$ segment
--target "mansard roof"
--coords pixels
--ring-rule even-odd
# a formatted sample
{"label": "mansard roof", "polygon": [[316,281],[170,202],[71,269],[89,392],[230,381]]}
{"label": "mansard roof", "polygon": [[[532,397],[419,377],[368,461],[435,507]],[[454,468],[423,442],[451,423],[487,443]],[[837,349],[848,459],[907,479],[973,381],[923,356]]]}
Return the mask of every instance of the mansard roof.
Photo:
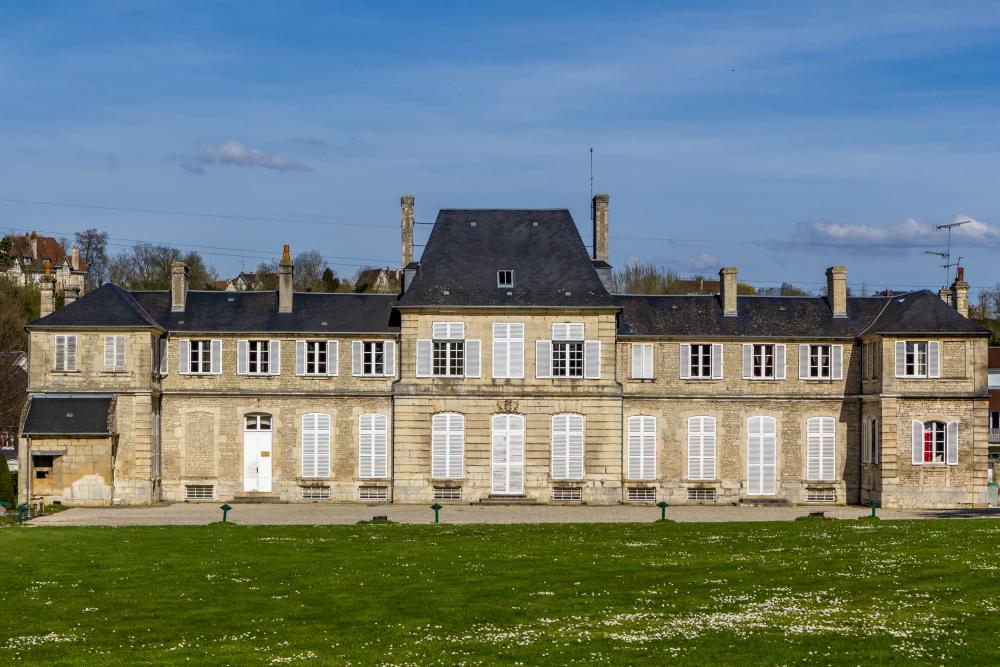
{"label": "mansard roof", "polygon": [[623,308],[617,329],[620,336],[659,336],[699,338],[853,338],[866,333],[919,335],[988,335],[984,331],[959,314],[930,291],[922,291],[888,297],[848,297],[846,318],[834,318],[826,297],[738,296],[737,316],[725,317],[719,295],[620,295],[615,297]]}
{"label": "mansard roof", "polygon": [[159,327],[158,323],[144,310],[131,293],[113,284],[108,283],[48,315],[30,323],[28,327],[85,328],[138,328]]}
{"label": "mansard roof", "polygon": [[[601,282],[569,211],[565,209],[442,209],[438,215],[421,258],[415,278],[399,301],[399,306],[546,307],[618,307]],[[514,288],[497,288],[497,273],[501,270],[514,270]]]}
{"label": "mansard roof", "polygon": [[24,435],[108,435],[110,431],[110,422],[109,417],[114,399],[111,395],[85,395],[78,394],[52,396],[38,395],[31,398],[22,433]]}

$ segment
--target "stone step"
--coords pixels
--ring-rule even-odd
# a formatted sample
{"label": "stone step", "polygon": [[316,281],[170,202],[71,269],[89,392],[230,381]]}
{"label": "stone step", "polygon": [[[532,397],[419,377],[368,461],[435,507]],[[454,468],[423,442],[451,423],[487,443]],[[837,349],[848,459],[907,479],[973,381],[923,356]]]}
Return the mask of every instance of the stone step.
{"label": "stone step", "polygon": [[231,502],[238,504],[275,504],[281,503],[285,502],[277,496],[270,494],[257,494],[252,493],[234,497]]}
{"label": "stone step", "polygon": [[480,499],[478,504],[485,505],[542,505],[543,503],[533,498],[530,498],[524,495],[499,495],[491,494],[490,496]]}
{"label": "stone step", "polygon": [[790,507],[791,503],[787,499],[783,498],[755,497],[744,497],[739,499],[739,504],[742,506],[753,507]]}

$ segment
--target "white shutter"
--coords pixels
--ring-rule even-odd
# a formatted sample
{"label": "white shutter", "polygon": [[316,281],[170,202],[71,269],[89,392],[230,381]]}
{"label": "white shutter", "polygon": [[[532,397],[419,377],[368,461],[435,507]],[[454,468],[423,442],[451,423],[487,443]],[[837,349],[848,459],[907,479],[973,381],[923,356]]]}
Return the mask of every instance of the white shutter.
{"label": "white shutter", "polygon": [[753,370],[752,363],[753,365],[753,352],[751,344],[742,344],[742,375],[743,379],[751,379]]}
{"label": "white shutter", "polygon": [[217,375],[222,373],[222,341],[217,339],[211,341],[210,348],[211,357],[210,362],[211,374]]}
{"label": "white shutter", "polygon": [[161,338],[159,341],[159,371],[161,376],[167,375],[169,371],[169,365],[168,358],[169,342],[167,338]]}
{"label": "white shutter", "polygon": [[432,420],[431,474],[433,478],[443,479],[447,477],[447,459],[448,415],[443,413],[433,415]]}
{"label": "white shutter", "polygon": [[844,346],[839,344],[831,346],[831,357],[832,371],[831,375],[833,380],[841,380],[843,377],[843,352]]}
{"label": "white shutter", "polygon": [[871,424],[870,420],[863,420],[860,440],[861,442],[861,463],[866,464],[870,462],[870,446]]}
{"label": "white shutter", "polygon": [[493,328],[492,359],[492,378],[508,378],[510,367],[508,354],[509,348],[508,325],[505,323],[494,323]]}
{"label": "white shutter", "polygon": [[600,379],[601,375],[600,369],[601,341],[586,341],[584,345],[585,349],[584,360],[584,377],[588,379]]}
{"label": "white shutter", "polygon": [[958,437],[959,421],[951,421],[947,423],[946,434],[946,463],[949,465],[958,465]]}
{"label": "white shutter", "polygon": [[465,342],[465,377],[478,378],[481,374],[480,370],[481,360],[480,352],[481,344],[480,340],[472,339],[467,339]]}
{"label": "white shutter", "polygon": [[690,379],[690,370],[691,348],[691,344],[680,344],[679,349],[680,379]]}
{"label": "white shutter", "polygon": [[375,414],[373,417],[373,432],[372,439],[373,453],[372,476],[378,478],[384,478],[388,476],[388,419],[386,415],[382,414]]}
{"label": "white shutter", "polygon": [[776,488],[776,421],[774,417],[756,416],[748,419],[748,447],[747,452],[748,474],[748,495],[774,495]]}
{"label": "white shutter", "polygon": [[115,370],[115,336],[104,336],[104,369],[107,371],[111,371]]}
{"label": "white shutter", "polygon": [[551,476],[555,479],[566,479],[568,475],[568,450],[567,443],[568,431],[567,424],[569,415],[553,415],[552,421],[551,464]]}
{"label": "white shutter", "polygon": [[301,376],[305,375],[306,347],[305,341],[297,340],[295,343],[295,368],[296,375]]}
{"label": "white shutter", "polygon": [[359,477],[364,478],[369,478],[374,477],[373,471],[374,467],[373,426],[374,414],[362,414],[359,418]]}
{"label": "white shutter", "polygon": [[447,339],[449,336],[449,323],[445,322],[432,322],[432,339]]}
{"label": "white shutter", "polygon": [[536,378],[550,378],[552,371],[552,345],[551,341],[539,340],[536,343]]}
{"label": "white shutter", "polygon": [[628,478],[631,480],[637,480],[642,478],[642,417],[628,417],[628,431],[627,464]]}
{"label": "white shutter", "polygon": [[643,367],[643,344],[633,343],[631,345],[631,378],[644,378]]}
{"label": "white shutter", "polygon": [[452,479],[461,479],[464,475],[464,416],[454,413],[449,415],[448,422],[448,477]]}
{"label": "white shutter", "polygon": [[654,379],[654,369],[653,365],[654,353],[654,344],[648,343],[643,345],[642,349],[643,353],[642,365],[644,377],[647,379]]}
{"label": "white shutter", "polygon": [[416,341],[416,377],[427,377],[431,376],[432,368],[432,341],[429,339],[420,339]]}
{"label": "white shutter", "polygon": [[509,325],[508,333],[509,337],[508,357],[509,371],[508,377],[519,379],[524,378],[524,323],[514,323]]}
{"label": "white shutter", "polygon": [[301,441],[302,477],[315,477],[316,461],[316,414],[305,414],[302,418]]}
{"label": "white shutter", "polygon": [[881,436],[880,423],[878,419],[874,419],[872,422],[872,431],[870,436],[871,440],[871,450],[870,463],[879,464],[880,460],[880,450]]}
{"label": "white shutter", "polygon": [[54,340],[53,351],[54,355],[53,362],[55,370],[60,371],[65,370],[65,363],[66,337],[61,335],[55,335]]}
{"label": "white shutter", "polygon": [[443,479],[459,479],[463,477],[464,455],[464,418],[461,414],[449,413],[439,413],[432,416],[432,477]]}
{"label": "white shutter", "polygon": [[247,374],[248,370],[248,340],[237,340],[237,374],[242,375]]}
{"label": "white shutter", "polygon": [[835,423],[832,417],[812,417],[807,420],[807,480],[811,481],[830,480],[834,479],[835,473]]}
{"label": "white shutter", "polygon": [[330,477],[331,455],[331,442],[330,419],[329,415],[320,413],[317,417],[316,460],[316,477]]}
{"label": "white shutter", "polygon": [[688,418],[688,479],[695,480],[714,480],[716,473],[716,420],[712,417],[699,417]]}
{"label": "white shutter", "polygon": [[927,355],[928,377],[933,378],[940,378],[940,345],[938,341],[929,341],[927,345],[928,354]]}
{"label": "white shutter", "polygon": [[551,474],[554,479],[582,479],[584,475],[584,420],[581,415],[569,414],[553,415],[552,422],[552,463]]}
{"label": "white shutter", "polygon": [[553,333],[552,340],[558,340],[579,341],[584,339],[585,335],[585,328],[583,323],[553,323],[552,328]]}
{"label": "white shutter", "polygon": [[384,375],[388,377],[395,377],[395,341],[388,340],[383,342],[384,358]]}
{"label": "white shutter", "polygon": [[465,338],[464,322],[432,322],[432,338],[446,340],[461,340]]}
{"label": "white shutter", "polygon": [[66,338],[66,352],[65,356],[66,362],[66,371],[77,371],[77,337],[74,335],[68,335]]}
{"label": "white shutter", "polygon": [[805,380],[809,378],[809,356],[810,346],[807,344],[799,344],[799,380]]}
{"label": "white shutter", "polygon": [[116,338],[115,361],[115,366],[116,370],[124,370],[126,363],[126,338],[123,334],[115,337]]}
{"label": "white shutter", "polygon": [[777,344],[774,346],[775,364],[775,379],[780,380],[784,380],[786,377],[786,344]]}
{"label": "white shutter", "polygon": [[628,444],[627,461],[628,477],[632,480],[655,480],[656,432],[656,418],[651,416],[636,416],[628,418]]}
{"label": "white shutter", "polygon": [[905,376],[906,346],[905,341],[896,341],[895,346],[895,376],[898,378]]}
{"label": "white shutter", "polygon": [[339,341],[333,340],[326,341],[327,359],[327,376],[337,376],[339,373]]}
{"label": "white shutter", "polygon": [[723,344],[717,343],[712,345],[711,350],[712,378],[715,379],[723,379]]}
{"label": "white shutter", "polygon": [[331,449],[330,416],[323,413],[307,413],[302,416],[302,476],[307,478],[330,477]]}
{"label": "white shutter", "polygon": [[281,340],[272,340],[268,342],[269,348],[269,375],[280,375],[281,371]]}
{"label": "white shutter", "polygon": [[351,347],[352,355],[352,376],[359,376],[363,374],[363,345],[362,341],[352,341]]}
{"label": "white shutter", "polygon": [[923,465],[924,431],[923,424],[918,421],[912,421],[911,425],[912,429],[912,456],[911,461],[913,465]]}
{"label": "white shutter", "polygon": [[190,340],[180,340],[178,343],[178,370],[179,374],[190,374]]}

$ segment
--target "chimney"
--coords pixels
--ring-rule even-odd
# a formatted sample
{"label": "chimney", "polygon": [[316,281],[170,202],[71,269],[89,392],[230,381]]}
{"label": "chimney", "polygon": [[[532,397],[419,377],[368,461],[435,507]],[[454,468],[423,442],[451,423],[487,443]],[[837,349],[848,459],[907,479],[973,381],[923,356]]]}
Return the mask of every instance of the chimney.
{"label": "chimney", "polygon": [[283,253],[278,270],[278,295],[279,313],[291,313],[293,304],[293,272],[294,266],[290,254],[289,244],[283,245]]}
{"label": "chimney", "polygon": [[593,258],[596,260],[607,262],[609,257],[608,246],[608,214],[609,194],[598,194],[594,196],[592,203],[593,219]]}
{"label": "chimney", "polygon": [[55,279],[51,274],[51,263],[47,258],[44,262],[44,273],[40,280],[40,317],[44,317],[50,314],[54,311],[55,303]]}
{"label": "chimney", "polygon": [[958,267],[955,282],[951,285],[952,300],[952,304],[957,311],[964,317],[968,318],[969,314],[969,306],[968,301],[969,285],[964,279],[964,267]]}
{"label": "chimney", "polygon": [[403,194],[401,198],[401,266],[404,270],[413,260],[414,236],[414,205],[415,197],[411,194]]}
{"label": "chimney", "polygon": [[730,317],[734,317],[738,315],[737,304],[737,268],[733,267],[724,267],[719,271],[720,279],[720,295],[723,307],[724,316]]}
{"label": "chimney", "polygon": [[38,256],[37,240],[38,236],[36,231],[32,231],[30,237],[31,248],[32,258],[37,260]]}
{"label": "chimney", "polygon": [[950,306],[952,305],[952,295],[950,290],[946,287],[942,287],[938,293],[939,298],[943,301]]}
{"label": "chimney", "polygon": [[827,280],[827,297],[834,318],[847,318],[847,292],[846,277],[847,271],[845,267],[841,266],[829,267],[826,272]]}
{"label": "chimney", "polygon": [[80,271],[80,258],[79,251],[78,247],[74,246],[71,251],[71,269],[74,271]]}
{"label": "chimney", "polygon": [[178,261],[171,262],[171,312],[184,312],[186,307],[186,299],[189,286],[189,270],[185,263]]}
{"label": "chimney", "polygon": [[64,296],[64,306],[67,306],[76,301],[80,295],[80,288],[75,285],[65,285],[63,290]]}

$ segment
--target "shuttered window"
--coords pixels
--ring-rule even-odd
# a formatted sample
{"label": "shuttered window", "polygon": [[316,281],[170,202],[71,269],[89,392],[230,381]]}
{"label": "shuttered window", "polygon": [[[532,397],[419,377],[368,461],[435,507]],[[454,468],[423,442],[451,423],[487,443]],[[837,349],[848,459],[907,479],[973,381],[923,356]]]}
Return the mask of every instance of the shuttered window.
{"label": "shuttered window", "polygon": [[958,421],[945,422],[941,421],[930,421],[926,422],[912,421],[912,464],[917,465],[930,465],[937,464],[958,465],[958,447],[959,425]]}
{"label": "shuttered window", "polygon": [[652,343],[633,343],[631,346],[631,377],[637,379],[651,379],[654,377],[653,368],[653,353],[654,347]]}
{"label": "shuttered window", "polygon": [[464,416],[456,413],[439,413],[432,416],[432,440],[431,447],[432,469],[432,477],[436,479],[461,479],[464,475]]}
{"label": "shuttered window", "polygon": [[331,421],[329,415],[322,413],[307,413],[302,416],[302,478],[324,478],[330,476],[331,451]]}
{"label": "shuttered window", "polygon": [[776,491],[776,471],[777,445],[776,422],[775,418],[766,416],[755,416],[748,419],[748,449],[747,453],[748,469],[748,482],[747,489],[748,495],[774,495]]}
{"label": "shuttered window", "polygon": [[940,378],[940,343],[936,341],[897,341],[895,345],[895,365],[896,377],[909,378]]}
{"label": "shuttered window", "polygon": [[180,373],[185,374],[220,374],[222,366],[222,340],[191,340],[189,341],[180,341]]}
{"label": "shuttered window", "polygon": [[786,346],[782,344],[743,344],[743,379],[762,379],[781,380],[785,379]]}
{"label": "shuttered window", "polygon": [[879,464],[880,456],[880,439],[879,419],[874,419],[870,421],[869,438],[869,445],[870,449],[869,458],[869,463],[875,464]]}
{"label": "shuttered window", "polygon": [[807,481],[831,480],[835,479],[835,420],[831,417],[812,417],[807,420]]}
{"label": "shuttered window", "polygon": [[688,480],[714,480],[716,476],[716,419],[708,416],[697,416],[688,418]]}
{"label": "shuttered window", "polygon": [[69,372],[73,372],[77,370],[77,339],[76,335],[56,335],[54,338],[54,368],[56,371]]}
{"label": "shuttered window", "polygon": [[104,337],[104,371],[121,371],[125,370],[126,338],[124,335],[109,335]]}
{"label": "shuttered window", "polygon": [[386,414],[361,414],[359,420],[360,431],[359,438],[359,476],[363,478],[383,478],[387,477],[388,422]]}
{"label": "shuttered window", "polygon": [[652,416],[633,416],[628,418],[628,441],[627,461],[628,479],[633,480],[655,480],[656,432],[656,418]]}
{"label": "shuttered window", "polygon": [[681,344],[679,348],[680,354],[680,379],[721,379],[723,375],[723,344]]}
{"label": "shuttered window", "polygon": [[381,376],[386,377],[395,375],[395,341],[353,341],[351,347],[352,355],[352,376]]}
{"label": "shuttered window", "polygon": [[801,344],[799,348],[799,378],[807,380],[842,380],[843,350],[843,345],[821,345]]}
{"label": "shuttered window", "polygon": [[516,414],[494,414],[491,419],[492,458],[491,463],[491,491],[496,494],[519,495],[524,493],[524,416]]}
{"label": "shuttered window", "polygon": [[334,376],[338,375],[339,342],[334,340],[304,341],[296,341],[296,374],[300,376]]}
{"label": "shuttered window", "polygon": [[237,373],[251,375],[270,375],[278,373],[271,371],[281,365],[276,358],[280,351],[280,341],[256,340],[239,340],[237,344]]}
{"label": "shuttered window", "polygon": [[493,323],[492,377],[496,378],[524,378],[524,323]]}
{"label": "shuttered window", "polygon": [[584,417],[576,414],[560,414],[552,416],[551,473],[553,479],[582,479],[584,475]]}
{"label": "shuttered window", "polygon": [[601,371],[600,367],[601,345],[600,341],[584,340],[585,330],[583,323],[554,323],[552,326],[553,340],[536,341],[536,377],[600,379]]}

